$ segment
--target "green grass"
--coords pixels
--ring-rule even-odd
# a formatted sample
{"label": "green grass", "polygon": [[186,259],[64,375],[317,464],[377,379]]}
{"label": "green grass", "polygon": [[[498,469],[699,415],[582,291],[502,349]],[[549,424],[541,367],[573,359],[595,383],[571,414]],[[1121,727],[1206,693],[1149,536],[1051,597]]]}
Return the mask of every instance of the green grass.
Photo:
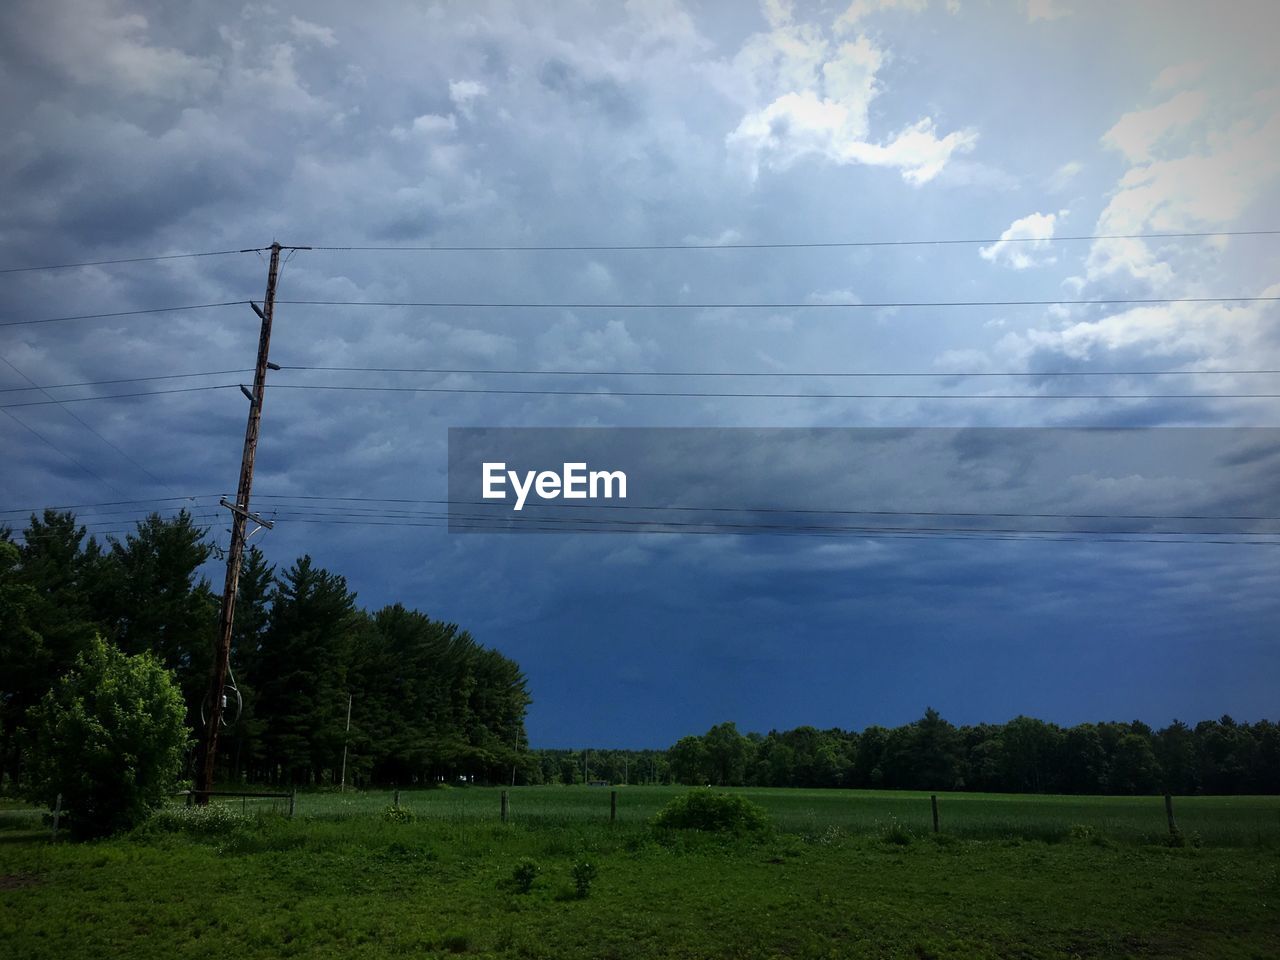
{"label": "green grass", "polygon": [[[677,791],[666,788],[619,788],[619,823],[609,825],[607,788],[521,788],[511,791],[512,823],[498,824],[498,790],[475,788],[403,792],[400,801],[417,815],[412,823],[388,823],[380,817],[392,794],[302,793],[294,821],[265,812],[241,818],[239,802],[228,804],[231,823],[203,835],[152,828],[97,843],[49,845],[38,814],[0,807],[0,956],[56,960],[116,956],[155,958],[233,956],[240,960],[294,956],[347,958],[461,956],[574,958],[973,957],[1185,957],[1258,958],[1280,956],[1280,798],[1195,798],[1176,801],[1183,831],[1201,835],[1201,847],[1167,848],[1161,799],[939,795],[944,834],[931,836],[927,794],[781,790],[741,790],[768,809],[781,829],[764,842],[734,841],[693,834],[657,835],[644,821]],[[599,869],[588,898],[576,898],[571,870],[585,860]],[[511,873],[524,857],[541,867],[530,893],[519,893]]]}
{"label": "green grass", "polygon": [[[966,839],[1036,838],[1051,842],[1067,838],[1077,824],[1115,842],[1157,843],[1168,831],[1162,797],[1097,797],[946,793],[938,795],[942,831]],[[854,834],[874,833],[892,818],[914,832],[931,832],[930,794],[902,791],[852,791],[769,788],[730,789],[764,806],[781,831],[816,835],[833,826]],[[1280,846],[1280,797],[1193,797],[1174,800],[1179,829],[1211,846]],[[518,787],[508,790],[511,821],[534,827],[608,820],[609,788]],[[401,792],[401,803],[422,819],[494,821],[500,813],[500,788],[465,787]],[[298,794],[298,813],[323,818],[361,818],[377,814],[393,801],[392,790],[342,794],[333,792]],[[634,822],[648,819],[684,787],[617,787],[619,821]]]}

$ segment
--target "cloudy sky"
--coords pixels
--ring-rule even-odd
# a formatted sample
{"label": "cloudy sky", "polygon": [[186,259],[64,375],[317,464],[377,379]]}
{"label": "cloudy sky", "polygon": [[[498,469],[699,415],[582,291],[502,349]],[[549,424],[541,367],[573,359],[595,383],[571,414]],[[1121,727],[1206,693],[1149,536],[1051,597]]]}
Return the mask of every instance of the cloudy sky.
{"label": "cloudy sky", "polygon": [[[1280,363],[1280,235],[1280,173],[1280,79],[1272,51],[1279,19],[1271,2],[1086,4],[1072,0],[860,0],[837,4],[690,2],[167,4],[102,0],[8,2],[0,12],[1,268],[291,245],[337,248],[294,252],[282,269],[264,421],[253,505],[280,520],[253,540],[281,565],[304,552],[346,577],[368,607],[399,600],[466,627],[525,666],[535,699],[528,724],[534,745],[656,746],[730,718],[746,729],[909,722],[931,704],[955,722],[1001,721],[1022,712],[1061,722],[1274,715],[1280,549],[1235,543],[662,534],[450,534],[439,526],[450,426],[898,427],[1274,426],[1280,388]],[[159,506],[210,515],[236,481],[257,317],[244,304],[159,313],[128,312],[262,297],[264,253],[0,273],[0,508],[87,504],[80,515],[104,534]],[[1148,471],[1131,459],[1077,469],[1040,510],[1068,514],[1250,515],[1241,493],[1179,487],[1167,458]],[[909,484],[851,504],[925,526],[911,511],[964,511],[943,495],[913,501]],[[571,391],[577,394],[298,390],[305,385]],[[1275,450],[1230,459],[1253,482]],[[367,303],[579,304],[571,307],[372,306]],[[804,393],[804,397],[622,396],[643,393]],[[877,246],[762,246],[919,240],[984,242]],[[1011,305],[1009,301],[1156,300],[1181,302]],[[864,393],[950,395],[953,399],[831,397]],[[522,250],[518,248],[674,246],[681,249]],[[929,377],[817,377],[817,373],[934,374]],[[47,402],[148,390],[157,396]],[[1061,399],[1067,393],[1180,396]],[[980,301],[1004,306],[865,306]],[[639,376],[691,371],[778,376]]]}

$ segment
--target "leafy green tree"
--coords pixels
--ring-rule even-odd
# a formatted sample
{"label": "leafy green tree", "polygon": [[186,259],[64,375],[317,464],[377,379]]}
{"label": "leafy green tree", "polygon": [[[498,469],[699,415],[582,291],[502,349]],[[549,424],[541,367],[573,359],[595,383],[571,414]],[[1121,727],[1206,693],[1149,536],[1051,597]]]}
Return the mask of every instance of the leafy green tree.
{"label": "leafy green tree", "polygon": [[1196,792],[1198,784],[1198,768],[1194,733],[1185,723],[1175,720],[1172,724],[1159,732],[1155,739],[1154,747],[1163,775],[1162,785],[1166,792],[1185,795]]}
{"label": "leafy green tree", "polygon": [[1110,782],[1111,789],[1115,792],[1126,794],[1142,794],[1154,792],[1161,779],[1161,771],[1149,739],[1137,733],[1130,733],[1123,736],[1118,743],[1112,762]]}
{"label": "leafy green tree", "polygon": [[1001,734],[1003,745],[1004,781],[1005,789],[1021,792],[1047,792],[1054,787],[1053,777],[1057,765],[1061,732],[1056,726],[1034,718],[1019,716],[1005,724]]}
{"label": "leafy green tree", "polygon": [[5,666],[0,678],[0,785],[7,774],[13,779],[17,774],[17,735],[36,690],[41,686],[49,658],[43,639],[32,626],[31,610],[38,604],[38,596],[34,588],[19,577],[20,554],[18,548],[6,539],[0,539],[0,663]]}
{"label": "leafy green tree", "polygon": [[347,699],[347,670],[355,629],[361,618],[344,578],[314,566],[309,556],[303,556],[281,575],[273,597],[270,621],[259,658],[259,715],[267,724],[263,737],[265,760],[286,783],[319,782],[325,769],[332,770],[341,754]]}
{"label": "leafy green tree", "polygon": [[668,755],[672,776],[677,782],[688,785],[705,785],[709,778],[709,769],[710,763],[705,743],[701,737],[687,735],[670,748]]}
{"label": "leafy green tree", "polygon": [[934,708],[928,707],[922,719],[915,723],[910,746],[912,775],[912,786],[921,789],[953,789],[958,778],[959,758],[959,740],[955,728],[941,717]]}
{"label": "leafy green tree", "polygon": [[1066,792],[1082,794],[1098,794],[1104,792],[1109,780],[1110,761],[1098,730],[1093,724],[1081,724],[1066,731],[1062,741],[1059,774],[1059,787]]}
{"label": "leafy green tree", "polygon": [[738,731],[735,724],[728,722],[713,726],[703,738],[707,769],[713,783],[720,786],[741,785],[744,779],[748,758],[749,743]]}
{"label": "leafy green tree", "polygon": [[60,793],[73,835],[87,837],[110,834],[137,825],[176,789],[188,740],[181,695],[169,672],[150,653],[131,657],[96,637],[77,659],[75,665],[31,712],[30,767],[26,791],[33,800],[52,806]]}
{"label": "leafy green tree", "polygon": [[198,724],[199,704],[207,692],[219,604],[206,579],[198,576],[199,569],[211,555],[212,546],[205,542],[205,533],[184,509],[176,517],[162,518],[156,513],[137,523],[135,532],[111,544],[109,577],[112,585],[107,599],[100,604],[107,616],[108,635],[123,651],[131,653],[150,652],[177,675],[186,700],[192,725]]}

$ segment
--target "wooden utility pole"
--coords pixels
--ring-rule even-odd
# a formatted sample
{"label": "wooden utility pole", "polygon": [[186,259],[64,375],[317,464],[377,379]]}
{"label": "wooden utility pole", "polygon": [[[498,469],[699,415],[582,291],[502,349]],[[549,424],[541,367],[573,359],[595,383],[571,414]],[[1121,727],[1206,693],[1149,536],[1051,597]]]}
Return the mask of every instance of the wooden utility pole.
{"label": "wooden utility pole", "polygon": [[345,792],[345,779],[347,760],[347,754],[351,717],[353,694],[349,693],[348,707],[347,712],[342,761],[342,767],[340,791]]}
{"label": "wooden utility pole", "polygon": [[280,368],[268,361],[277,280],[282,246],[274,241],[271,246],[267,285],[263,306],[250,305],[260,318],[261,326],[253,389],[240,388],[248,397],[250,405],[245,435],[240,475],[235,504],[221,500],[232,513],[231,541],[227,556],[227,566],[209,692],[210,706],[196,779],[196,801],[203,804],[208,802],[207,792],[213,787],[217,742],[224,706],[223,702],[233,628],[235,602],[246,537],[246,523],[250,519],[267,527],[271,525],[249,512],[251,489],[267,370]]}

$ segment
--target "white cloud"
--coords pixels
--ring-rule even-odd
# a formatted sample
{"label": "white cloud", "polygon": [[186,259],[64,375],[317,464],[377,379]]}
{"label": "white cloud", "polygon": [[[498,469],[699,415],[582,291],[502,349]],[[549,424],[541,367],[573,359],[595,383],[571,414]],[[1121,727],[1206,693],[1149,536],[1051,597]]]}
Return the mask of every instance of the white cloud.
{"label": "white cloud", "polygon": [[[883,90],[878,78],[886,54],[865,35],[839,45],[834,51],[822,33],[811,25],[793,23],[791,7],[775,4],[765,6],[774,30],[750,39],[734,62],[746,74],[758,102],[768,101],[747,111],[725,142],[744,159],[751,176],[757,177],[762,166],[783,170],[805,157],[816,156],[838,164],[859,164],[897,168],[907,182],[919,186],[940,174],[953,155],[973,149],[978,133],[967,128],[938,136],[934,119],[926,116],[902,129],[885,142],[876,142],[870,135],[870,104]],[[856,3],[850,10],[856,13],[865,8]]]}
{"label": "white cloud", "polygon": [[467,80],[449,81],[449,88],[450,96],[454,103],[461,107],[480,97],[487,95],[488,89],[484,84],[477,81]]}
{"label": "white cloud", "polygon": [[1057,0],[1027,0],[1026,9],[1028,22],[1035,22],[1040,20],[1049,21],[1061,18],[1070,15],[1071,11],[1058,5]]}
{"label": "white cloud", "polygon": [[1051,176],[1048,181],[1049,190],[1059,191],[1065,188],[1083,169],[1083,164],[1077,161],[1070,161],[1060,166]]}
{"label": "white cloud", "polygon": [[[1252,202],[1280,175],[1280,111],[1264,119],[1226,119],[1182,150],[1172,151],[1168,137],[1158,134],[1159,122],[1133,124],[1124,135],[1132,164],[1121,178],[1098,220],[1097,233],[1110,235],[1149,232],[1182,232],[1231,223],[1246,212]],[[1093,243],[1087,263],[1087,279],[1092,280],[1126,275],[1158,286],[1174,280],[1173,266],[1159,258],[1143,240],[1104,240]],[[1179,113],[1167,110],[1163,118],[1176,124]],[[1200,112],[1205,112],[1205,95],[1196,93]],[[1105,139],[1114,144],[1114,127]]]}
{"label": "white cloud", "polygon": [[[1136,351],[1146,355],[1174,356],[1178,355],[1205,358],[1203,365],[1212,366],[1212,358],[1258,356],[1273,352],[1274,306],[1263,303],[1175,303],[1164,305],[1141,305],[1095,320],[1077,322],[1056,330],[1030,330],[1006,337],[1001,348],[1025,356],[1036,351],[1048,351],[1078,360],[1095,359],[1100,352]],[[1276,296],[1280,291],[1280,284],[1261,291],[1263,296]]]}
{"label": "white cloud", "polygon": [[1053,257],[1035,257],[1034,252],[1049,248],[1048,241],[1053,237],[1057,218],[1067,215],[1065,210],[1054,213],[1044,214],[1036,212],[1016,220],[1002,233],[1000,239],[992,245],[980,248],[979,253],[982,258],[994,263],[1003,263],[1015,269],[1025,269],[1033,266],[1055,262]]}
{"label": "white cloud", "polygon": [[220,64],[215,57],[194,56],[182,50],[152,42],[149,18],[139,13],[115,13],[113,4],[97,0],[53,0],[12,19],[6,29],[17,30],[16,41],[78,84],[122,95],[141,95],[176,101],[187,100],[211,88],[217,78]]}
{"label": "white cloud", "polygon": [[1153,148],[1172,133],[1192,123],[1203,114],[1208,101],[1207,95],[1200,91],[1185,91],[1156,107],[1125,114],[1103,137],[1103,143],[1121,151],[1132,163],[1148,159]]}
{"label": "white cloud", "polygon": [[338,42],[332,29],[300,18],[293,15],[290,20],[289,31],[298,40],[314,42],[326,47],[334,47]]}
{"label": "white cloud", "polygon": [[912,13],[922,12],[928,6],[928,0],[854,0],[835,22],[836,32],[849,32],[856,28],[861,20],[870,15],[878,12],[897,9]]}
{"label": "white cloud", "polygon": [[457,127],[456,117],[452,114],[445,116],[434,114],[425,114],[415,118],[410,125],[393,127],[391,131],[392,137],[398,140],[406,140],[414,136],[424,136],[429,137],[434,135],[454,132]]}
{"label": "white cloud", "polygon": [[1160,91],[1175,89],[1192,83],[1199,79],[1207,66],[1207,60],[1196,60],[1168,67],[1159,74],[1152,85],[1152,89]]}

